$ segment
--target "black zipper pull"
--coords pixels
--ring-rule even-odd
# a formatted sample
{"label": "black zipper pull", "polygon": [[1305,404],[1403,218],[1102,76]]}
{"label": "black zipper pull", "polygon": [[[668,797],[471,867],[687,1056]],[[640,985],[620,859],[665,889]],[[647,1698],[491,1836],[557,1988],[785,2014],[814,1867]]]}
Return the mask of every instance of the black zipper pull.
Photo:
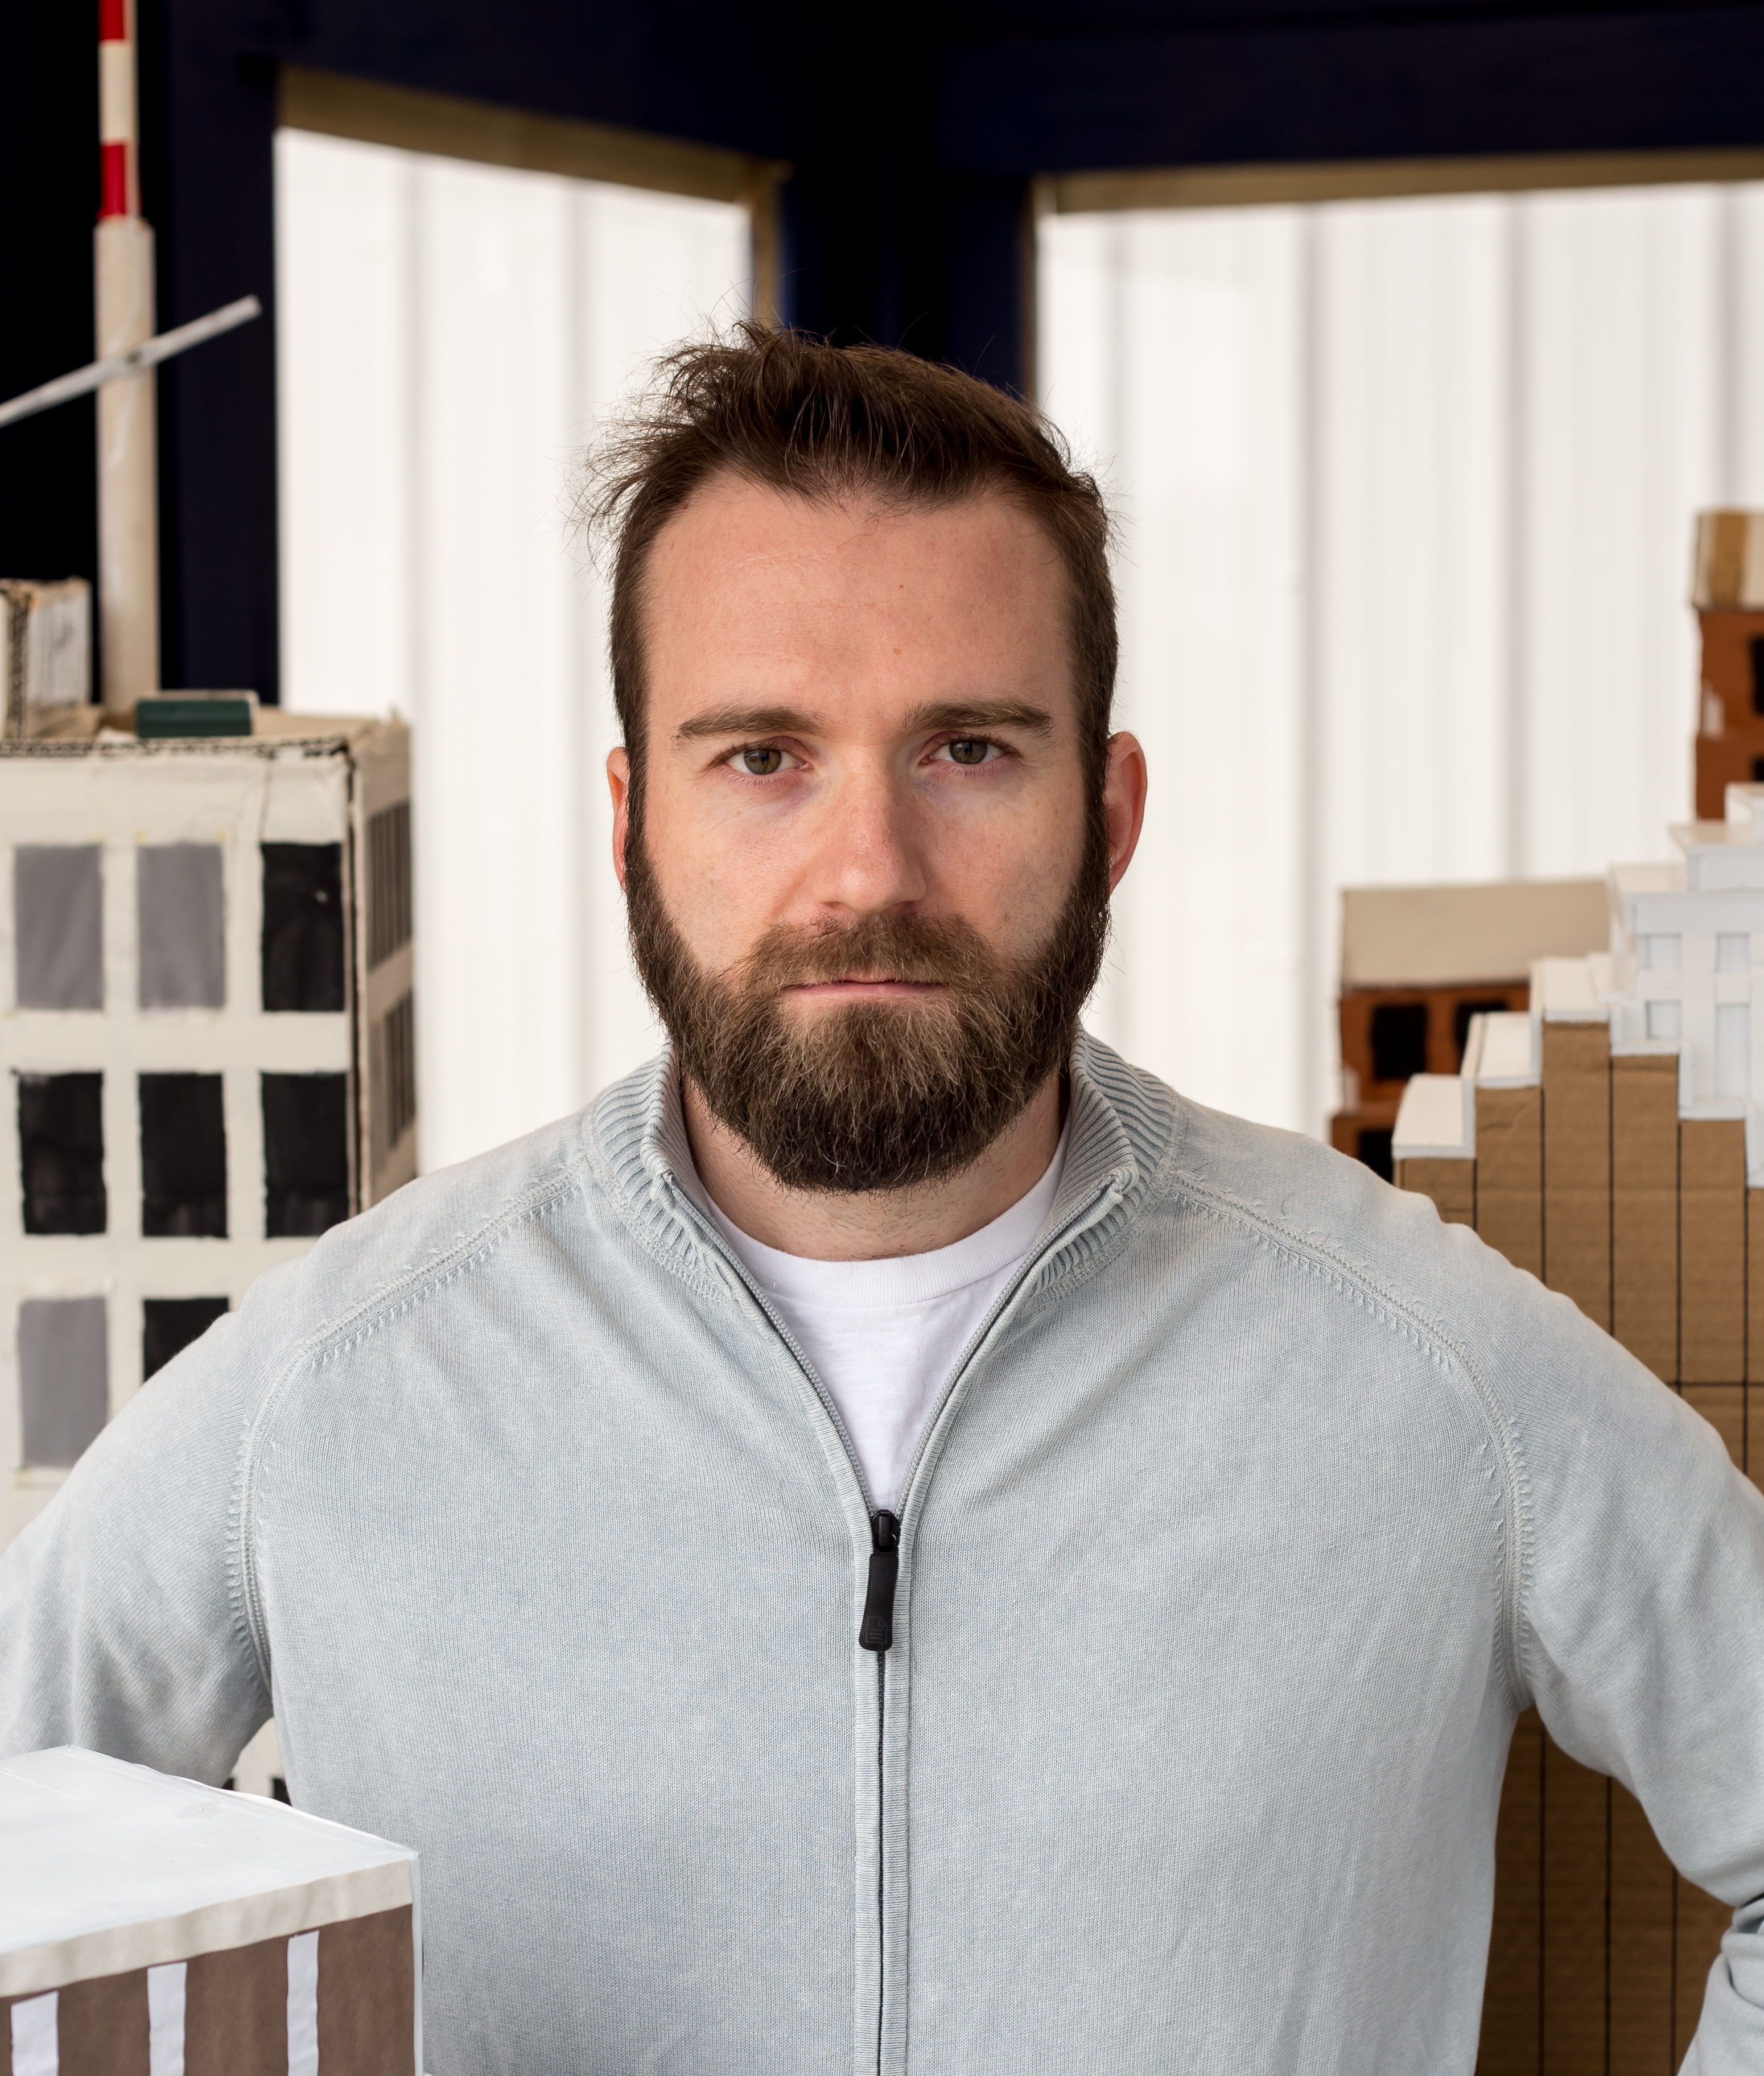
{"label": "black zipper pull", "polygon": [[862,1649],[885,1654],[891,1646],[893,1608],[898,1573],[898,1519],[891,1512],[879,1509],[872,1518],[874,1547],[870,1556],[866,1599],[858,1640]]}

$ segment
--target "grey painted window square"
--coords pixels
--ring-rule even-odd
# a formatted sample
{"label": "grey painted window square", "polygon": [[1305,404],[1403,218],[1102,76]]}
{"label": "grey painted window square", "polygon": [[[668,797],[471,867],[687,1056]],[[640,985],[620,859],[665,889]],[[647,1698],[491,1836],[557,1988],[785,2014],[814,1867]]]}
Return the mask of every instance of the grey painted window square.
{"label": "grey painted window square", "polygon": [[19,1350],[22,1407],[22,1463],[26,1465],[65,1468],[75,1463],[105,1424],[108,1406],[106,1308],[102,1297],[69,1299],[27,1299],[19,1307]]}
{"label": "grey painted window square", "polygon": [[103,1006],[101,851],[98,845],[20,845],[14,852],[14,891],[17,999],[19,1007],[96,1011]]}
{"label": "grey painted window square", "polygon": [[225,1004],[225,956],[222,866],[221,847],[213,845],[179,844],[142,847],[138,854],[139,1002],[142,1007],[220,1007]]}

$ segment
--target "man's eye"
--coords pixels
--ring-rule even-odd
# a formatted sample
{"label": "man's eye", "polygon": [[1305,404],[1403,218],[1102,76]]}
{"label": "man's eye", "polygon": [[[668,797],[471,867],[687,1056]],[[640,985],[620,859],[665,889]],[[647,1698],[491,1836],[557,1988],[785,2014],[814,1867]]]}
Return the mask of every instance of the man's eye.
{"label": "man's eye", "polygon": [[771,775],[781,769],[783,761],[783,751],[774,746],[761,746],[745,749],[737,754],[740,768],[753,775]]}
{"label": "man's eye", "polygon": [[992,745],[986,741],[977,739],[958,739],[948,745],[952,761],[964,766],[976,766],[984,762]]}

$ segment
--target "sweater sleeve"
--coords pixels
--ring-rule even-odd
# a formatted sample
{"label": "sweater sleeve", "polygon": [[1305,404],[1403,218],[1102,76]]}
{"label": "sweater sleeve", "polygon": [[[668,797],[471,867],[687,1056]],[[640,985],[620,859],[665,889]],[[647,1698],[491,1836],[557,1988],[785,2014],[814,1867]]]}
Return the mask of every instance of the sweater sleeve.
{"label": "sweater sleeve", "polygon": [[1764,1496],[1733,1467],[1716,1430],[1569,1305],[1532,1285],[1524,1348],[1512,1347],[1523,1552],[1517,1650],[1521,1675],[1554,1739],[1571,1756],[1621,1780],[1638,1797],[1662,1846],[1683,1876],[1735,1908],[1735,1924],[1710,1974],[1701,2023],[1686,2066],[1704,2076],[1734,2076],[1764,2068]]}
{"label": "sweater sleeve", "polygon": [[245,1618],[236,1538],[243,1439],[255,1394],[249,1387],[251,1329],[242,1314],[230,1314],[151,1379],[98,1437],[45,1509],[0,1558],[0,1756],[68,1743],[214,1783],[226,1778],[243,1745],[272,1713],[268,1683]]}

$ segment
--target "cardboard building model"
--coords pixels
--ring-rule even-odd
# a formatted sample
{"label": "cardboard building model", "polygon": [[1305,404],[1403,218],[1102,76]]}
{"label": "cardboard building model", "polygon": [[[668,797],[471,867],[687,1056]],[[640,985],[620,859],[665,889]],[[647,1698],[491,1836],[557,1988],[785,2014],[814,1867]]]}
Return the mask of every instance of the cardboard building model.
{"label": "cardboard building model", "polygon": [[90,1752],[63,1747],[0,1763],[0,2076],[411,2076],[421,2071],[420,1900],[416,1854],[388,1842],[272,1803],[175,1779]]}
{"label": "cardboard building model", "polygon": [[1691,600],[1698,614],[1701,646],[1700,712],[1696,748],[1696,814],[1704,820],[1720,820],[1728,784],[1764,782],[1764,513],[1720,510],[1699,515],[1696,538]]}
{"label": "cardboard building model", "polygon": [[[72,708],[55,732],[0,740],[0,1443],[14,1472],[0,1507],[0,1547],[32,1518],[99,1428],[151,1373],[239,1298],[258,1273],[303,1252],[326,1228],[382,1198],[415,1173],[408,731],[401,724],[255,712],[250,700],[167,695],[138,709],[139,735],[102,727],[95,707]],[[225,725],[251,733],[191,734]]]}
{"label": "cardboard building model", "polygon": [[1577,953],[1603,948],[1607,935],[1605,893],[1602,880],[1345,889],[1343,897],[1341,993],[1339,1003],[1343,1107],[1331,1120],[1331,1144],[1392,1179],[1392,1137],[1404,1087],[1418,1073],[1456,1073],[1461,1065],[1471,1018],[1484,1011],[1525,1010],[1532,962],[1546,953]]}
{"label": "cardboard building model", "polygon": [[[1729,786],[1725,820],[1675,828],[1678,862],[1613,868],[1608,878],[1608,948],[1579,959],[1544,958],[1534,965],[1529,1015],[1492,1014],[1473,1020],[1461,1074],[1417,1076],[1405,1090],[1395,1131],[1396,1178],[1579,1306],[1715,1426],[1740,1470],[1763,1482],[1764,1347],[1764,783]],[[1627,1791],[1578,1765],[1548,1741],[1534,1714],[1517,1731],[1503,1795],[1493,1941],[1481,2061],[1486,2076],[1548,2067],[1604,2070],[1605,2042],[1624,2041],[1623,2066],[1676,2068],[1698,2020],[1704,1980],[1732,1913],[1676,1875]],[[1579,2042],[1539,2065],[1538,2042]]]}

